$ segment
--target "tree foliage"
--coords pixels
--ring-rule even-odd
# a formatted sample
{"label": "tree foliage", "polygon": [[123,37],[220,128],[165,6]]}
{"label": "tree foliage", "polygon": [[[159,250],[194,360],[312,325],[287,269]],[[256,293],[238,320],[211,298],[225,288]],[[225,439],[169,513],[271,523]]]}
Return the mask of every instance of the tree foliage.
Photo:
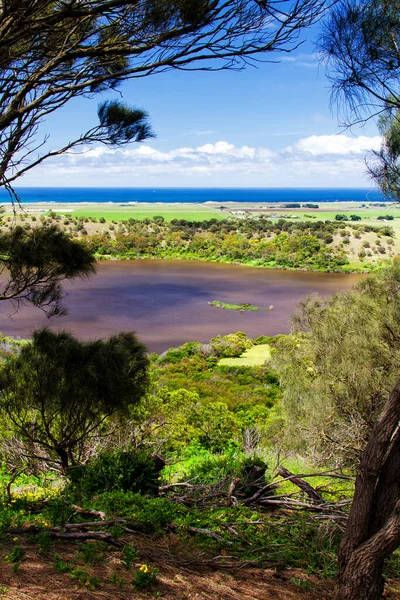
{"label": "tree foliage", "polygon": [[400,98],[398,92],[398,86],[400,78],[400,5],[399,0],[343,0],[333,6],[325,23],[318,44],[319,50],[327,65],[329,78],[332,83],[333,102],[347,105],[350,110],[349,118],[351,122],[367,110],[373,114],[384,112],[392,108],[400,108]]}
{"label": "tree foliage", "polygon": [[374,151],[374,160],[368,162],[368,169],[371,176],[379,186],[381,190],[388,198],[393,199],[398,203],[400,200],[400,109],[391,107],[386,114],[382,115],[378,122],[379,130],[382,136],[382,143],[379,151]]}
{"label": "tree foliage", "polygon": [[146,350],[132,333],[118,334],[105,341],[80,342],[65,332],[57,334],[45,328],[35,332],[31,343],[25,345],[17,357],[8,357],[1,373],[1,384],[0,409],[7,425],[19,444],[21,456],[27,460],[42,460],[54,465],[60,465],[64,471],[83,460],[88,441],[101,434],[100,428],[105,425],[107,418],[127,411],[129,406],[138,402],[147,389],[148,383]]}
{"label": "tree foliage", "polygon": [[288,433],[299,441],[303,448],[309,446],[319,459],[334,461],[357,471],[355,492],[347,526],[339,551],[339,576],[336,596],[337,600],[377,600],[382,597],[384,586],[382,573],[384,562],[400,544],[400,522],[399,513],[400,491],[400,385],[399,380],[400,356],[399,350],[400,330],[400,264],[396,260],[392,267],[382,274],[362,281],[354,291],[334,295],[326,301],[310,298],[303,302],[295,319],[295,326],[299,336],[282,343],[276,361],[285,388],[283,397],[288,419]]}
{"label": "tree foliage", "polygon": [[18,308],[20,304],[28,302],[46,311],[49,316],[59,315],[65,312],[62,303],[63,294],[61,284],[62,280],[80,277],[88,277],[95,273],[95,260],[91,252],[79,242],[72,240],[55,226],[42,226],[28,231],[19,226],[7,231],[1,231],[0,236],[0,274],[5,278],[0,283],[0,300],[9,300]]}
{"label": "tree foliage", "polygon": [[12,192],[11,182],[44,160],[83,144],[101,142],[113,145],[142,140],[151,135],[146,113],[140,109],[133,109],[115,100],[103,102],[98,109],[99,123],[61,148],[48,150],[45,139],[39,137],[39,129],[46,117],[77,97],[92,97],[101,92],[116,89],[125,79],[145,76],[171,69],[209,69],[242,68],[254,57],[264,57],[271,51],[289,51],[297,45],[300,30],[314,21],[323,12],[324,2],[320,0],[276,0],[267,3],[255,0],[76,0],[6,0],[0,4],[0,184]]}
{"label": "tree foliage", "polygon": [[280,373],[283,390],[283,405],[287,417],[286,444],[311,454],[317,463],[332,459],[339,466],[356,467],[368,440],[375,422],[396,382],[400,365],[400,300],[398,292],[400,283],[400,264],[396,260],[392,267],[379,275],[365,279],[352,291],[338,293],[324,300],[314,295],[307,298],[300,304],[294,319],[294,336],[282,337],[277,344],[278,351],[273,358],[274,364]]}
{"label": "tree foliage", "polygon": [[399,91],[400,75],[400,0],[344,0],[335,4],[326,22],[318,45],[322,58],[327,64],[329,78],[332,85],[332,102],[342,107],[346,115],[347,124],[353,124],[370,117],[380,115],[378,126],[383,139],[380,151],[373,151],[374,159],[367,162],[370,175],[385,195],[397,201],[400,201],[400,142],[399,121],[400,99]]}

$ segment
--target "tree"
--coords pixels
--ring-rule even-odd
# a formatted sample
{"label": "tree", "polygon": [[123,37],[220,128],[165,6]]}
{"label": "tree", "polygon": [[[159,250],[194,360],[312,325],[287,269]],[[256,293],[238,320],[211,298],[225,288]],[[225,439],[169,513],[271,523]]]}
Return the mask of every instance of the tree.
{"label": "tree", "polygon": [[374,152],[375,159],[368,162],[368,170],[373,180],[378,184],[380,189],[388,198],[400,202],[400,111],[398,108],[390,107],[385,114],[379,119],[378,124],[379,130],[382,136],[382,142],[380,150]]}
{"label": "tree", "polygon": [[371,434],[372,428],[397,380],[400,363],[399,341],[400,337],[400,304],[398,294],[398,287],[400,283],[400,266],[398,262],[379,275],[362,280],[354,290],[337,293],[323,300],[318,295],[311,295],[300,303],[293,320],[294,336],[283,336],[277,343],[277,351],[273,357],[273,364],[279,370],[283,391],[282,406],[286,414],[287,424],[282,441],[291,448],[310,454],[316,463],[334,462],[337,468],[355,469]]}
{"label": "tree", "polygon": [[[347,121],[351,124],[372,116],[380,115],[379,126],[383,139],[380,151],[375,153],[375,159],[369,166],[370,174],[387,196],[398,201],[400,197],[400,137],[399,122],[400,98],[399,94],[400,72],[400,5],[398,0],[345,0],[333,7],[320,40],[319,48],[328,65],[328,71],[333,87],[333,102],[343,103],[348,109]],[[394,386],[373,426],[368,442],[361,457],[349,520],[339,553],[339,574],[337,596],[338,600],[375,600],[382,597],[383,589],[382,567],[385,559],[400,543],[400,440],[399,435],[400,413],[400,379]],[[399,293],[398,285],[394,290],[397,297]]]}
{"label": "tree", "polygon": [[28,302],[44,310],[49,317],[64,314],[65,310],[62,304],[63,294],[61,284],[64,280],[78,277],[85,278],[95,273],[95,260],[91,252],[81,243],[73,240],[54,226],[47,227],[43,226],[27,231],[21,227],[15,227],[8,231],[0,231],[0,276],[4,276],[4,280],[0,282],[0,300],[10,300],[15,306],[17,310],[21,304]]}
{"label": "tree", "polygon": [[339,574],[336,599],[341,600],[376,600],[382,597],[384,585],[382,570],[385,561],[400,543],[400,381],[398,377],[400,362],[399,344],[400,336],[400,263],[396,260],[392,267],[380,275],[363,280],[354,291],[337,294],[324,301],[315,297],[307,299],[301,306],[295,320],[296,329],[300,337],[281,341],[275,360],[285,388],[283,401],[287,416],[290,435],[305,445],[321,461],[338,461],[340,466],[352,467],[357,473],[354,497],[346,530],[339,550]]}
{"label": "tree", "polygon": [[367,163],[369,173],[381,190],[389,199],[400,200],[400,132],[399,124],[400,98],[399,92],[400,74],[400,0],[345,0],[336,4],[325,23],[318,45],[323,61],[327,63],[328,76],[332,85],[332,102],[339,105],[344,111],[347,125],[352,125],[369,118],[379,116],[378,128],[382,136],[382,144],[379,151],[373,151],[374,159]]}
{"label": "tree", "polygon": [[6,187],[13,195],[12,184],[16,179],[46,159],[81,145],[98,142],[116,146],[152,136],[146,113],[115,100],[102,102],[98,110],[99,124],[61,148],[49,150],[45,147],[47,138],[38,140],[39,128],[46,117],[76,97],[91,97],[108,90],[115,90],[125,79],[143,77],[170,69],[209,69],[242,68],[253,59],[265,57],[265,53],[276,51],[287,52],[296,47],[300,30],[315,21],[323,12],[324,0],[223,0],[63,0],[3,0],[0,5],[0,185]]}
{"label": "tree", "polygon": [[0,375],[0,408],[6,425],[15,437],[22,459],[29,461],[43,461],[50,465],[60,467],[66,474],[71,466],[81,462],[90,441],[103,433],[107,419],[114,415],[126,413],[131,405],[136,404],[148,389],[148,361],[145,348],[132,333],[121,333],[105,341],[80,342],[65,332],[56,334],[44,328],[35,332],[31,343],[25,345],[17,357],[8,357]]}
{"label": "tree", "polygon": [[398,92],[400,77],[400,0],[343,0],[334,4],[324,25],[318,44],[318,48],[327,67],[327,73],[332,85],[332,101],[347,111],[347,120],[350,125],[364,116],[384,114],[393,109],[398,110],[400,106],[400,97]]}

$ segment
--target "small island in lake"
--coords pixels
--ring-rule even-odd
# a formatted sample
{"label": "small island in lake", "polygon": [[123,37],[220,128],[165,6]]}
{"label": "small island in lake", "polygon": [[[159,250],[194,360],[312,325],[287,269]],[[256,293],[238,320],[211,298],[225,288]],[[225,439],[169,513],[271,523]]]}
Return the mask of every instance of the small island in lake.
{"label": "small island in lake", "polygon": [[236,304],[230,303],[226,303],[221,301],[215,300],[217,301],[208,302],[209,305],[212,306],[225,309],[243,311],[250,311],[269,310],[273,310],[273,306],[266,308],[262,308],[254,306],[249,303]]}

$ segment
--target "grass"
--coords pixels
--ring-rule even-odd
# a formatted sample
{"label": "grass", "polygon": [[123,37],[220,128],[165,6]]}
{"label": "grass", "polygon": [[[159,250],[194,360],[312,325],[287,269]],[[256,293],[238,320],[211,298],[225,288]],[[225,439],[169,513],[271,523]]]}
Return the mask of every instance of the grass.
{"label": "grass", "polygon": [[225,309],[240,311],[259,311],[260,309],[259,307],[253,306],[252,305],[248,303],[240,304],[234,304],[226,303],[219,301],[213,301],[209,303],[212,306]]}
{"label": "grass", "polygon": [[218,365],[223,366],[262,366],[265,362],[270,360],[271,355],[270,348],[270,344],[261,344],[252,347],[244,352],[240,357],[236,358],[224,358],[219,360]]}
{"label": "grass", "polygon": [[[225,217],[217,210],[190,204],[177,206],[165,204],[166,205],[137,205],[124,207],[106,206],[95,205],[92,207],[74,209],[70,214],[75,217],[81,216],[98,218],[103,217],[108,221],[116,221],[127,220],[131,218],[140,220],[146,218],[151,218],[155,216],[162,216],[168,222],[174,219],[184,219],[192,221],[199,221],[208,220],[214,218],[220,220]],[[62,212],[57,207],[53,209],[56,212]]]}

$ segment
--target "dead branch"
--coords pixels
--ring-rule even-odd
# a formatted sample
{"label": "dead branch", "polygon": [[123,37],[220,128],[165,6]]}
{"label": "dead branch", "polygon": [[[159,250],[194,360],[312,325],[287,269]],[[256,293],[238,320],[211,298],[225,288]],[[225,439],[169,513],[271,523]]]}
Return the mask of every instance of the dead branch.
{"label": "dead branch", "polygon": [[280,476],[284,478],[290,478],[291,482],[302,490],[313,500],[322,504],[325,502],[321,495],[308,483],[303,480],[299,477],[290,472],[289,470],[282,466],[280,466],[277,471]]}
{"label": "dead branch", "polygon": [[[75,540],[82,541],[91,540],[102,541],[118,548],[123,547],[124,543],[117,540],[108,532],[66,532],[61,530],[67,528],[53,527],[46,530],[53,539]],[[43,531],[43,529],[36,526],[29,526],[31,527],[9,529],[7,533],[18,535],[32,535],[37,534]]]}
{"label": "dead branch", "polygon": [[105,532],[80,532],[66,533],[57,531],[49,530],[50,535],[52,538],[68,540],[77,540],[81,541],[85,540],[91,540],[102,541],[107,543],[115,547],[120,548],[124,546],[124,543],[114,539],[111,533]]}
{"label": "dead branch", "polygon": [[71,507],[73,508],[75,512],[79,514],[91,516],[99,518],[101,520],[105,520],[106,514],[103,512],[95,510],[84,509],[76,505],[72,505]]}

